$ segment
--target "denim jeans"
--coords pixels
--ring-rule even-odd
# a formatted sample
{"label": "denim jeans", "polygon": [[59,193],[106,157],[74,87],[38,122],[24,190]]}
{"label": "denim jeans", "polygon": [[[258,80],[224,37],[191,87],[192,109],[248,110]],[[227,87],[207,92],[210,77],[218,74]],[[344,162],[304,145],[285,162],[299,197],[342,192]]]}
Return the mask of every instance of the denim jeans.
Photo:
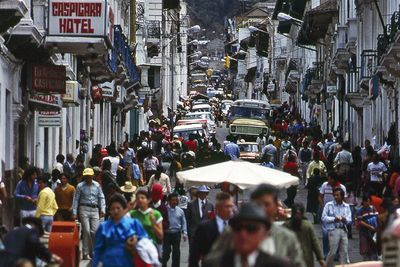
{"label": "denim jeans", "polygon": [[169,259],[170,258],[171,248],[172,246],[172,267],[179,267],[180,263],[180,247],[181,233],[179,232],[165,232],[164,235],[163,245],[162,266],[166,267]]}
{"label": "denim jeans", "polygon": [[47,215],[42,215],[40,216],[40,220],[41,220],[44,231],[49,232],[51,232],[51,229],[53,221],[53,216]]}

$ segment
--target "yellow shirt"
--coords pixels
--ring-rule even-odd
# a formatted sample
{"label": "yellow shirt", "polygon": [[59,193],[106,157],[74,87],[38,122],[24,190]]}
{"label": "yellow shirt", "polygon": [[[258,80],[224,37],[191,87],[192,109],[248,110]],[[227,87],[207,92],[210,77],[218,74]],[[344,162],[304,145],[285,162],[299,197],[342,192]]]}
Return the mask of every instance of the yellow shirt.
{"label": "yellow shirt", "polygon": [[53,191],[48,187],[47,187],[40,191],[40,192],[38,196],[37,207],[35,215],[36,217],[45,216],[54,216],[58,208],[58,206],[55,199],[55,195]]}
{"label": "yellow shirt", "polygon": [[311,177],[313,174],[314,169],[317,168],[319,169],[322,176],[327,172],[325,165],[321,159],[319,162],[315,162],[314,160],[309,163],[306,174],[307,179]]}

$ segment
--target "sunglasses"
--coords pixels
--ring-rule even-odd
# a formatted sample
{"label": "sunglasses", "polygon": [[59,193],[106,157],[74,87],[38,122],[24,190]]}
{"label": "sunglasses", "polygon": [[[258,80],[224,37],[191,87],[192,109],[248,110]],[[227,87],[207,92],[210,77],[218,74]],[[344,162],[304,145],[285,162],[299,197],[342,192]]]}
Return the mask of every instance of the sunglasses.
{"label": "sunglasses", "polygon": [[245,230],[249,233],[255,233],[259,231],[260,229],[260,225],[256,224],[236,224],[231,226],[234,232],[242,232],[240,231]]}

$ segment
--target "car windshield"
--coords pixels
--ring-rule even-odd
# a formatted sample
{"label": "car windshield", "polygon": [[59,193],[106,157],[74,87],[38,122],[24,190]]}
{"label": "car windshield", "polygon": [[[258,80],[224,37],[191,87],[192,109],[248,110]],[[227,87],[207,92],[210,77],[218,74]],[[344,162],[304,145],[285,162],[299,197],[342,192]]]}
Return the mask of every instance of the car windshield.
{"label": "car windshield", "polygon": [[185,119],[205,119],[213,121],[214,119],[210,113],[205,113],[207,114],[198,113],[200,114],[189,114],[185,116]]}
{"label": "car windshield", "polygon": [[238,144],[241,152],[249,152],[258,153],[258,146],[255,144]]}
{"label": "car windshield", "polygon": [[233,104],[227,103],[222,103],[221,108],[223,110],[228,110],[232,105]]}
{"label": "car windshield", "polygon": [[268,111],[267,109],[257,108],[242,107],[232,106],[231,110],[232,114],[232,116],[237,117],[247,118],[258,119],[264,120],[268,118]]}
{"label": "car windshield", "polygon": [[194,134],[199,134],[200,136],[205,132],[200,130],[195,130],[191,131],[190,130],[186,131],[174,132],[174,134],[179,135],[177,136],[184,138],[182,139],[187,140],[189,139],[189,135],[193,133]]}

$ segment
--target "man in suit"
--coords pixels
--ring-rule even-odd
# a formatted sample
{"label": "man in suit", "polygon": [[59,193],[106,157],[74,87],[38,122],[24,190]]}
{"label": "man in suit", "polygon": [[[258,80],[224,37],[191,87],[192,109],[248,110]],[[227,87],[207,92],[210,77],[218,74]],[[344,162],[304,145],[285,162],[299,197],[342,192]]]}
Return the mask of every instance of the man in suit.
{"label": "man in suit", "polygon": [[214,207],[212,203],[206,198],[210,190],[204,185],[197,188],[197,199],[193,201],[188,204],[187,213],[188,234],[190,243],[194,235],[197,227],[200,222],[211,218],[212,214],[214,211]]}
{"label": "man in suit", "polygon": [[261,207],[254,203],[244,203],[240,209],[238,214],[231,219],[229,223],[232,229],[233,237],[233,248],[231,248],[222,253],[210,254],[205,260],[203,266],[212,267],[222,266],[227,267],[234,267],[238,266],[245,267],[288,267],[292,265],[284,260],[268,254],[259,250],[259,246],[266,237],[271,226],[271,222],[263,211]]}
{"label": "man in suit", "polygon": [[195,267],[199,266],[199,261],[207,255],[211,248],[214,242],[223,232],[233,214],[234,204],[233,200],[231,195],[225,192],[220,192],[216,197],[216,216],[214,219],[201,222],[198,226],[193,238],[192,243],[192,247],[189,260],[189,267]]}

